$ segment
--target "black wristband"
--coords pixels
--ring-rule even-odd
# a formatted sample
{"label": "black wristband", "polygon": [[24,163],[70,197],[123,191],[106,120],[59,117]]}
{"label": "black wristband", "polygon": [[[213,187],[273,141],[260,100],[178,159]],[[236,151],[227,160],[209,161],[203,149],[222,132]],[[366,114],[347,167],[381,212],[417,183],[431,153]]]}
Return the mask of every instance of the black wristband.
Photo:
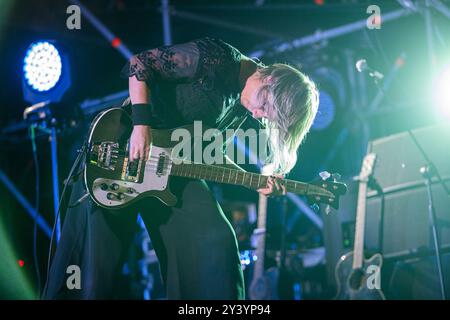
{"label": "black wristband", "polygon": [[152,116],[151,105],[149,104],[142,103],[140,104],[133,104],[131,108],[132,108],[131,116],[133,125],[151,125],[152,120]]}

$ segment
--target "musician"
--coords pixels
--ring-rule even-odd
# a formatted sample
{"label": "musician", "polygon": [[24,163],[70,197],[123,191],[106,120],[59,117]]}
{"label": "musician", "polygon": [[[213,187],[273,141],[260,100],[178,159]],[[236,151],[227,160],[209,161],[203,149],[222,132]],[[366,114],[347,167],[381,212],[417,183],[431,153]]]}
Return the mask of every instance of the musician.
{"label": "musician", "polygon": [[[185,43],[152,49],[133,56],[123,69],[123,75],[128,78],[134,128],[130,138],[129,156],[132,160],[147,157],[151,140],[151,128],[173,128],[200,120],[205,125],[223,130],[238,127],[247,119],[259,119],[271,133],[268,145],[274,176],[288,173],[296,162],[297,150],[313,122],[318,106],[318,93],[314,83],[305,75],[291,66],[280,64],[266,66],[242,54],[238,49],[220,39],[202,38]],[[98,206],[89,199],[67,209],[60,242],[54,257],[43,299],[108,299],[120,296],[115,280],[120,275],[125,256],[136,227],[137,213],[142,216],[159,259],[168,299],[244,299],[243,279],[235,234],[217,202],[204,181],[173,177],[170,182],[170,189],[179,198],[176,207],[168,207],[153,198],[139,202],[135,207],[112,212]],[[66,271],[69,265],[79,265],[81,273],[81,289],[69,290],[66,285],[68,275]],[[267,187],[257,191],[267,195],[279,195],[286,192],[276,177],[268,180]],[[81,179],[74,184],[69,205],[86,193]]]}

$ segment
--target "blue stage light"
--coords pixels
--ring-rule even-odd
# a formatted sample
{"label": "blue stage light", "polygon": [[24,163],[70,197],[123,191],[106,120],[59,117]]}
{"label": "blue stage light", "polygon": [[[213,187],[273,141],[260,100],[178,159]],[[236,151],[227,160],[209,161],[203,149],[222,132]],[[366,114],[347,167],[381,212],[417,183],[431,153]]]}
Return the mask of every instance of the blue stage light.
{"label": "blue stage light", "polygon": [[62,65],[60,53],[55,46],[48,42],[38,42],[31,45],[28,50],[24,59],[24,65],[23,67],[25,80],[30,87],[40,92],[48,91],[54,87],[58,82],[61,76]]}
{"label": "blue stage light", "polygon": [[327,91],[319,90],[319,105],[317,114],[312,126],[312,130],[323,130],[329,127],[333,121],[335,117],[336,107],[335,103],[331,95]]}
{"label": "blue stage light", "polygon": [[35,104],[44,101],[55,102],[59,102],[64,94],[70,86],[70,70],[67,57],[61,49],[56,46],[53,42],[47,41],[38,41],[31,44],[27,50],[23,62],[23,76],[22,81],[23,93],[25,101]]}

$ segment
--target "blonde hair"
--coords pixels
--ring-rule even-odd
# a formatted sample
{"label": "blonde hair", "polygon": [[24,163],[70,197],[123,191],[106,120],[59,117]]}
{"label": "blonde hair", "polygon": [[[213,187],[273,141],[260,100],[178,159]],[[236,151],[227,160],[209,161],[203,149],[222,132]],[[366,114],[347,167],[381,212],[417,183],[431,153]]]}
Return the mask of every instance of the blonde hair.
{"label": "blonde hair", "polygon": [[269,135],[268,140],[269,158],[265,161],[271,164],[274,174],[286,174],[290,172],[294,166],[297,160],[297,151],[300,145],[309,131],[318,110],[319,98],[319,94],[315,84],[310,78],[298,70],[286,64],[277,63],[268,66],[258,68],[259,75],[265,84],[258,93],[258,97],[262,99],[265,94],[267,102],[274,110],[274,119],[263,119],[263,123],[268,131]]}

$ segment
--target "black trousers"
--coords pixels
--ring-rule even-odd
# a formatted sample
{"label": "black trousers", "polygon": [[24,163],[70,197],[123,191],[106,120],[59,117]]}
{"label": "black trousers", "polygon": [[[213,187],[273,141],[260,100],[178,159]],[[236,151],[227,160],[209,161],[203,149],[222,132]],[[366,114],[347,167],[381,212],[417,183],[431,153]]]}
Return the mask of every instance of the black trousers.
{"label": "black trousers", "polygon": [[[127,252],[137,228],[136,218],[139,211],[144,221],[159,260],[168,299],[244,299],[244,283],[235,233],[204,181],[176,178],[171,178],[170,185],[172,192],[179,198],[176,207],[167,207],[158,200],[153,198],[141,201],[137,206],[119,210],[106,210],[96,205],[88,198],[78,205],[67,210],[63,225],[60,241],[52,261],[49,277],[42,299],[113,299],[118,296],[118,281]],[[65,273],[70,265],[80,266],[81,289],[68,289],[66,282],[71,273]],[[82,181],[76,181],[69,202],[73,203],[85,193]]]}

